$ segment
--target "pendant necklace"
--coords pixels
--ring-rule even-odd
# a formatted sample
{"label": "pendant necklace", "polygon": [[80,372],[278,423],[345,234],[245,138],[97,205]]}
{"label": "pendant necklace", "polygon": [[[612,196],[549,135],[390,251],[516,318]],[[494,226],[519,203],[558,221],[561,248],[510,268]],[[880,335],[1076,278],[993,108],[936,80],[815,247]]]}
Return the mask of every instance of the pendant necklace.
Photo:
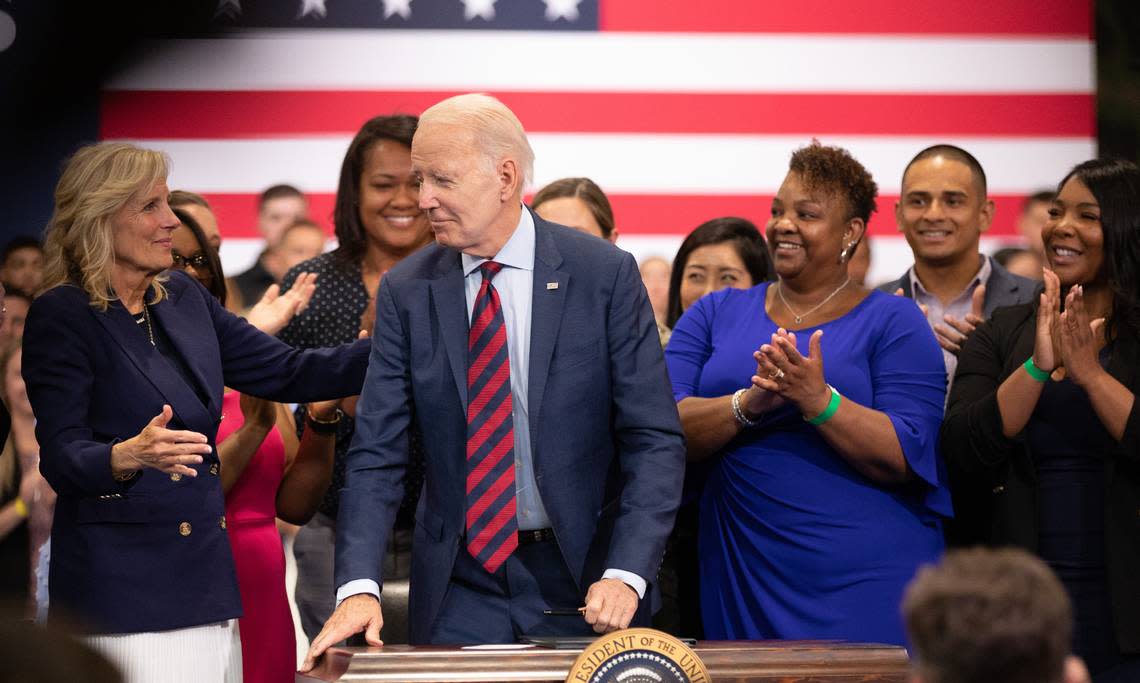
{"label": "pendant necklace", "polygon": [[850,283],[850,278],[848,277],[831,293],[820,302],[809,310],[802,314],[798,314],[785,297],[782,290],[782,281],[777,283],[777,294],[782,302],[794,318],[794,323],[798,325],[802,323],[804,319],[822,307]]}

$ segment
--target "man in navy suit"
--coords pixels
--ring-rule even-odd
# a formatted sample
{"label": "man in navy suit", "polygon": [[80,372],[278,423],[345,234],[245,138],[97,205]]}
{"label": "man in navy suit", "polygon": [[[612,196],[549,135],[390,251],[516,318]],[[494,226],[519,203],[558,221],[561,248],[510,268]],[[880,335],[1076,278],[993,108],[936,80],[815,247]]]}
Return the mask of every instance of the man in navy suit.
{"label": "man in navy suit", "polygon": [[533,163],[533,154],[518,118],[496,99],[483,95],[463,95],[439,103],[423,113],[412,147],[413,170],[421,180],[419,204],[429,215],[436,241],[394,267],[380,284],[372,352],[341,499],[336,546],[337,609],[313,643],[305,668],[330,645],[364,629],[367,642],[378,645],[382,617],[377,570],[402,495],[408,431],[414,419],[423,431],[426,466],[425,487],[417,512],[410,590],[410,640],[414,643],[512,642],[522,635],[592,635],[647,621],[652,586],[679,501],[685,449],[650,306],[633,257],[602,240],[540,219],[520,203]]}

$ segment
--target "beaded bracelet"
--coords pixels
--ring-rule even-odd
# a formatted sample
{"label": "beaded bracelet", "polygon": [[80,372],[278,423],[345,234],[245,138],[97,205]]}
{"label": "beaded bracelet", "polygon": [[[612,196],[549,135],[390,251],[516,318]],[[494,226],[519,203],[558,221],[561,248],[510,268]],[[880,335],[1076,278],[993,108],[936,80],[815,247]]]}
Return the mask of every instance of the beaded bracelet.
{"label": "beaded bracelet", "polygon": [[825,423],[833,417],[838,410],[841,402],[841,396],[837,390],[828,383],[828,387],[831,393],[831,397],[827,406],[820,414],[813,418],[809,418],[804,415],[804,420],[813,425],[819,426]]}
{"label": "beaded bracelet", "polygon": [[1031,355],[1023,364],[1022,366],[1031,377],[1038,382],[1044,383],[1049,378],[1050,373],[1038,367],[1035,363]]}
{"label": "beaded bracelet", "polygon": [[732,408],[734,417],[739,424],[745,428],[751,428],[757,425],[758,421],[747,418],[744,414],[740,404],[741,397],[747,390],[747,388],[742,388],[733,393],[732,400]]}

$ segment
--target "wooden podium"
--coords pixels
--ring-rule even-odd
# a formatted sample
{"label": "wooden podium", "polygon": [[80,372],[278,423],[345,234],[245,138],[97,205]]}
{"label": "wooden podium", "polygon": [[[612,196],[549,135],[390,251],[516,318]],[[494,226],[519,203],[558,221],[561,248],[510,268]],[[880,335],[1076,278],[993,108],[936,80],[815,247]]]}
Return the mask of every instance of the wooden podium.
{"label": "wooden podium", "polygon": [[[507,682],[563,682],[580,651],[534,648],[523,650],[492,650],[390,645],[382,648],[332,648],[314,671],[296,677],[297,683],[315,683],[319,681],[351,681],[358,683],[413,681],[428,683]],[[702,641],[694,649],[708,668],[713,683],[906,683],[909,659],[904,649],[894,646],[826,641]]]}

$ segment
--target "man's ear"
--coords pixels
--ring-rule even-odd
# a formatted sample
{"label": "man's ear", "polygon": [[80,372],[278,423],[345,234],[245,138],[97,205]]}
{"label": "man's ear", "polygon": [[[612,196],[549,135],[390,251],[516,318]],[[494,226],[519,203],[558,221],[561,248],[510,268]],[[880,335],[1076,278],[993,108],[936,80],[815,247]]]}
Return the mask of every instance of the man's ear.
{"label": "man's ear", "polygon": [[980,211],[979,232],[984,233],[989,229],[995,214],[995,205],[993,201],[987,198],[983,203]]}
{"label": "man's ear", "polygon": [[497,175],[500,186],[500,201],[505,202],[517,197],[521,197],[522,189],[521,185],[523,181],[519,166],[515,160],[510,158],[505,158],[498,163]]}

